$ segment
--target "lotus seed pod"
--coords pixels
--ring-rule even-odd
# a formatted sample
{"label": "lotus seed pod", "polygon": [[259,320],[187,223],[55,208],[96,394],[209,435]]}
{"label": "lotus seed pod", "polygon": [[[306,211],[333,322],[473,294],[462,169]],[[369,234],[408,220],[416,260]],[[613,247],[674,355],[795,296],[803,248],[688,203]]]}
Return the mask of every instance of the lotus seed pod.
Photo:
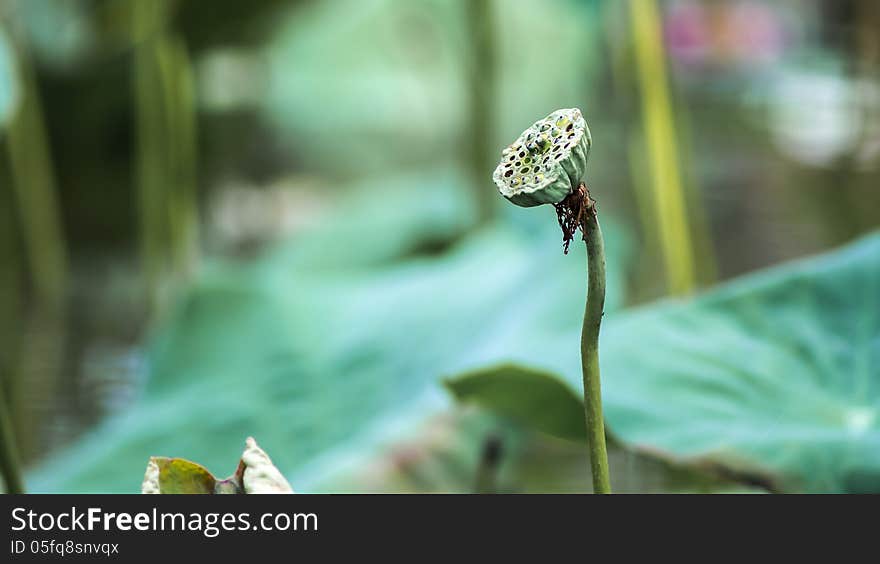
{"label": "lotus seed pod", "polygon": [[591,143],[590,131],[579,109],[572,108],[555,111],[523,132],[516,141],[503,150],[501,160],[493,174],[493,179],[501,194],[516,205],[530,207],[542,204],[557,204],[576,189],[584,180]]}

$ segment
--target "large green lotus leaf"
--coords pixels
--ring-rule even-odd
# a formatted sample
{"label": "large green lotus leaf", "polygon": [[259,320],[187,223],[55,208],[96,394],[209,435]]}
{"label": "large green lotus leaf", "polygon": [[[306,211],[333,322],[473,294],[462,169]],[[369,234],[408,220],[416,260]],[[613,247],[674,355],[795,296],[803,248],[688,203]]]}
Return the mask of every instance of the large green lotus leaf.
{"label": "large green lotus leaf", "polygon": [[[456,193],[436,185],[429,174],[392,199],[395,206],[410,213],[389,213],[380,192],[350,208],[340,208],[341,216],[248,264],[216,263],[206,268],[197,286],[184,297],[167,322],[157,330],[147,360],[150,379],[141,399],[30,474],[30,486],[35,491],[136,492],[148,456],[183,456],[224,472],[246,435],[258,436],[280,470],[302,491],[315,491],[332,473],[354,468],[381,446],[449,404],[438,384],[439,377],[473,366],[508,360],[538,363],[548,347],[576,342],[584,291],[584,256],[563,255],[553,208],[547,208],[541,222],[529,223],[514,216],[509,223],[490,226],[455,243],[447,242],[453,230],[436,216],[458,210],[437,195]],[[623,234],[609,224],[610,309],[620,304],[625,247]],[[426,254],[406,246],[439,235],[449,248]],[[503,340],[526,344],[512,351]],[[345,227],[348,222],[365,227],[361,231]]]}
{"label": "large green lotus leaf", "polygon": [[772,471],[786,488],[813,491],[880,491],[880,236],[873,235],[836,252],[745,278],[687,304],[668,304],[618,319],[606,333],[603,368],[608,379],[606,415],[613,431],[631,444],[664,450],[672,456],[691,459],[709,458],[745,471],[755,467]]}
{"label": "large green lotus leaf", "polygon": [[[748,276],[690,301],[670,301],[614,317],[605,324],[600,344],[605,414],[611,433],[629,445],[677,461],[715,465],[783,489],[816,492],[880,492],[880,235],[874,235],[833,253]],[[509,396],[522,387],[508,387],[505,410],[538,427],[555,404],[535,405],[534,397],[559,386],[549,375],[522,368],[517,378],[530,377],[532,392],[514,404]],[[452,384],[458,396],[491,408],[496,400],[482,395],[455,379]],[[470,374],[469,378],[511,378],[512,366]],[[579,374],[562,371],[576,390],[580,390]],[[571,430],[554,433],[563,436],[575,434],[582,428],[573,423]]]}

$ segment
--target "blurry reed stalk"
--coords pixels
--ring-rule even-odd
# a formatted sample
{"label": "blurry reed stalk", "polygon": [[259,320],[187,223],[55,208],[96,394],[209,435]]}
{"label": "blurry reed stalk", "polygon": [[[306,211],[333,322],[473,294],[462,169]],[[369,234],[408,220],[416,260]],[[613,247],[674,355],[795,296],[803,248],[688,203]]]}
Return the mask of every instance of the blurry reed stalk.
{"label": "blurry reed stalk", "polygon": [[[871,163],[864,157],[871,149],[872,143],[876,143],[876,133],[880,128],[880,105],[877,101],[877,92],[880,87],[880,5],[874,0],[860,0],[857,6],[856,55],[852,71],[852,83],[855,89],[853,100],[859,114],[857,133],[849,152],[835,165],[844,181],[831,184],[843,189],[833,191],[834,196],[849,203],[847,213],[835,214],[837,218],[847,218],[838,222],[837,229],[844,232],[843,240],[875,228],[880,218],[880,190],[877,190],[877,170],[880,166],[880,159],[875,152]],[[836,206],[841,204],[829,203],[829,207]],[[827,216],[828,210],[819,208]],[[821,198],[823,202],[834,198]]]}
{"label": "blurry reed stalk", "polygon": [[674,105],[673,115],[678,116],[678,122],[682,126],[677,130],[680,149],[678,153],[681,164],[683,186],[690,219],[690,230],[694,259],[695,279],[698,284],[709,285],[717,281],[718,260],[715,251],[708,215],[704,203],[700,184],[696,172],[693,141],[690,134],[693,130],[690,109],[685,105],[679,103]]}
{"label": "blurry reed stalk", "polygon": [[21,86],[21,95],[19,105],[9,124],[6,137],[12,176],[12,185],[15,196],[18,219],[21,226],[28,268],[38,303],[43,307],[56,311],[62,307],[68,274],[68,263],[64,240],[56,186],[35,74],[26,51],[18,43],[16,51],[18,76]]}
{"label": "blurry reed stalk", "polygon": [[678,295],[688,293],[695,288],[694,248],[687,213],[686,199],[679,166],[679,152],[677,143],[665,61],[665,51],[661,33],[662,25],[655,0],[631,0],[629,11],[635,50],[636,69],[642,104],[642,118],[649,160],[654,212],[670,293]]}
{"label": "blurry reed stalk", "polygon": [[[7,370],[11,376],[6,383],[7,394],[5,417],[13,437],[17,434],[17,440],[7,448],[14,449],[16,443],[25,457],[33,450],[32,438],[39,427],[40,414],[34,403],[26,401],[29,397],[50,397],[53,393],[63,366],[63,352],[66,339],[66,292],[68,277],[68,261],[53,166],[35,71],[13,14],[10,35],[15,46],[16,76],[20,85],[20,100],[6,132],[6,141],[9,157],[14,206],[13,216],[20,227],[26,265],[22,270],[34,291],[27,313],[21,319],[17,329],[15,349],[9,358]],[[25,300],[10,299],[12,306],[25,306]]]}
{"label": "blurry reed stalk", "polygon": [[493,494],[498,493],[498,486],[500,466],[503,453],[503,442],[501,437],[496,434],[491,434],[484,440],[476,477],[474,491],[479,494]]}
{"label": "blurry reed stalk", "polygon": [[15,200],[9,183],[3,183],[0,187],[0,381],[1,391],[9,402],[9,417],[16,422],[17,412],[11,398],[17,397],[18,380],[16,376],[22,337],[22,333],[24,297],[23,293],[24,269],[19,249],[21,236],[17,228],[17,220],[14,212]]}
{"label": "blurry reed stalk", "polygon": [[168,298],[169,289],[176,278],[186,279],[195,267],[198,247],[198,218],[196,184],[197,140],[192,69],[185,46],[179,38],[164,29],[169,7],[167,2],[135,2],[132,13],[134,42],[133,80],[136,111],[137,179],[140,209],[140,253],[149,299],[154,312],[161,312]]}
{"label": "blurry reed stalk", "polygon": [[481,224],[491,220],[496,210],[496,204],[494,196],[484,189],[483,182],[485,171],[492,168],[494,161],[494,146],[493,139],[496,129],[496,122],[493,111],[493,100],[496,94],[497,76],[497,52],[495,26],[496,19],[493,12],[492,0],[465,0],[467,25],[470,36],[472,59],[468,68],[467,82],[469,101],[469,127],[466,138],[469,142],[465,144],[477,211],[477,223]]}
{"label": "blurry reed stalk", "polygon": [[21,475],[21,467],[15,434],[8,407],[8,402],[2,386],[0,386],[0,469],[5,485],[7,493],[15,494],[24,493],[24,487]]}

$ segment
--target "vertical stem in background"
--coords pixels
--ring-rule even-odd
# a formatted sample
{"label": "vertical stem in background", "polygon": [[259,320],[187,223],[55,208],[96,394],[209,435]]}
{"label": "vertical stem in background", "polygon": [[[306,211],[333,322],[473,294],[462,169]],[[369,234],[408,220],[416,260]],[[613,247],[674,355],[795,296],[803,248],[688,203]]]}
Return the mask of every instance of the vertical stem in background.
{"label": "vertical stem in background", "polygon": [[7,493],[16,494],[24,493],[24,487],[21,475],[21,466],[18,454],[17,442],[8,408],[9,404],[3,390],[3,386],[0,386],[0,472],[4,481]]}
{"label": "vertical stem in background", "polygon": [[15,195],[28,266],[38,302],[44,307],[57,311],[62,306],[67,280],[67,257],[63,237],[57,191],[36,81],[28,56],[20,45],[16,52],[22,93],[20,104],[8,127],[7,140],[12,176],[12,184]]}
{"label": "vertical stem in background", "polygon": [[21,493],[20,465],[14,421],[16,417],[11,399],[17,395],[17,375],[18,352],[20,344],[21,308],[21,268],[16,247],[15,219],[12,210],[12,194],[4,186],[0,188],[0,249],[0,474],[3,478],[6,493]]}
{"label": "vertical stem in background", "polygon": [[660,18],[655,0],[631,0],[629,12],[635,46],[635,57],[642,104],[642,118],[650,164],[655,214],[660,233],[660,240],[670,292],[679,295],[692,291],[695,285],[694,253],[685,197],[679,167],[679,157],[666,70]]}
{"label": "vertical stem in background", "polygon": [[465,146],[468,152],[467,159],[471,173],[471,182],[476,202],[479,225],[493,218],[497,199],[494,190],[485,183],[485,171],[494,169],[494,150],[493,143],[496,130],[496,123],[493,111],[493,102],[497,81],[497,51],[492,0],[465,0],[468,29],[470,34],[472,59],[467,82],[469,93],[469,122],[470,126],[467,138],[470,142]]}
{"label": "vertical stem in background", "polygon": [[5,396],[9,401],[9,416],[15,422],[17,414],[11,399],[17,397],[19,381],[16,377],[21,341],[21,328],[23,321],[23,287],[24,275],[19,248],[20,236],[16,228],[17,222],[14,212],[14,200],[9,181],[0,185],[0,385]]}
{"label": "vertical stem in background", "polygon": [[[20,226],[27,274],[34,291],[33,306],[18,328],[18,352],[10,361],[9,404],[3,414],[4,424],[14,425],[14,429],[3,429],[4,433],[18,434],[17,441],[10,443],[6,449],[14,449],[17,442],[25,459],[33,449],[32,437],[39,426],[40,409],[46,404],[33,402],[28,399],[50,397],[62,372],[64,347],[66,339],[66,292],[68,277],[68,258],[64,239],[56,184],[35,72],[23,42],[13,33],[21,95],[19,105],[8,126],[6,136],[16,217]],[[17,406],[14,423],[12,419],[12,405]]]}
{"label": "vertical stem in background", "polygon": [[675,104],[673,114],[677,116],[680,127],[677,129],[680,149],[678,153],[681,163],[684,190],[686,202],[690,203],[689,212],[695,268],[695,280],[702,285],[711,285],[717,280],[718,263],[711,231],[710,223],[704,203],[693,157],[694,153],[691,132],[693,131],[691,110],[687,105]]}
{"label": "vertical stem in background", "polygon": [[482,494],[493,494],[498,493],[498,479],[499,469],[503,452],[503,444],[501,436],[496,434],[492,434],[487,437],[483,443],[474,489],[475,493]]}
{"label": "vertical stem in background", "polygon": [[[846,190],[853,212],[847,215],[857,227],[859,233],[872,229],[877,225],[880,208],[880,194],[877,189],[877,175],[867,173],[868,167],[862,168],[864,164],[861,154],[872,141],[872,133],[877,131],[880,114],[876,100],[876,90],[880,85],[877,74],[880,69],[880,7],[875,0],[859,0],[855,14],[857,23],[856,38],[856,59],[853,80],[856,91],[854,98],[860,115],[858,134],[847,157],[850,180],[841,186]],[[874,156],[874,166],[880,165],[880,161]]]}
{"label": "vertical stem in background", "polygon": [[158,22],[165,16],[161,13],[164,2],[134,2],[132,10],[135,45],[133,67],[133,83],[135,100],[137,185],[139,206],[139,231],[140,257],[151,312],[156,311],[161,301],[161,284],[167,270],[162,251],[169,245],[165,237],[163,206],[165,173],[162,169],[164,160],[161,156],[163,148],[162,115],[161,104],[155,91],[158,80],[154,55]]}
{"label": "vertical stem in background", "polygon": [[189,277],[197,261],[198,237],[198,221],[196,175],[197,148],[194,91],[190,60],[184,44],[178,37],[166,37],[157,46],[158,64],[167,122],[165,157],[168,164],[169,186],[173,187],[167,201],[168,211],[169,237],[171,241],[170,262],[175,273],[185,278]]}
{"label": "vertical stem in background", "polygon": [[586,246],[588,276],[587,295],[581,338],[581,353],[585,406],[585,413],[594,493],[606,494],[611,492],[603,412],[602,408],[599,357],[599,333],[604,312],[605,292],[605,265],[604,242],[594,203],[587,193],[586,198],[587,210],[584,215],[582,225]]}
{"label": "vertical stem in background", "polygon": [[133,79],[136,111],[137,163],[137,182],[140,206],[140,248],[142,265],[152,311],[161,313],[169,297],[168,284],[175,277],[186,278],[195,266],[197,251],[198,215],[196,197],[196,124],[191,67],[185,47],[180,39],[168,33],[165,28],[169,8],[167,2],[134,2],[133,15],[133,33],[135,40]]}

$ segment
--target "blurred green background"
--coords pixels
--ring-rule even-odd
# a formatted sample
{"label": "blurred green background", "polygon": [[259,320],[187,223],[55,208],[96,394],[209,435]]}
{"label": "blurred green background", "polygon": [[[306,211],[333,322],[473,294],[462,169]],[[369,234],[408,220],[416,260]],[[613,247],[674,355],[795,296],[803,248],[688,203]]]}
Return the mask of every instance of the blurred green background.
{"label": "blurred green background", "polygon": [[[254,435],[299,492],[589,492],[586,448],[541,429],[573,399],[566,389],[522,401],[547,383],[498,391],[511,399],[456,403],[441,381],[465,371],[521,366],[549,373],[579,394],[578,340],[585,292],[583,251],[577,246],[565,257],[552,208],[517,209],[500,198],[490,178],[501,149],[531,123],[558,108],[581,107],[594,136],[587,178],[606,233],[609,297],[602,346],[613,487],[620,491],[880,491],[880,238],[871,234],[880,221],[880,4],[872,0],[325,0],[312,2],[205,0],[2,0],[0,38],[0,413],[5,468],[21,463],[29,492],[137,492],[149,455],[185,456],[224,476],[234,470],[246,436]],[[776,265],[827,251],[809,262]]]}

